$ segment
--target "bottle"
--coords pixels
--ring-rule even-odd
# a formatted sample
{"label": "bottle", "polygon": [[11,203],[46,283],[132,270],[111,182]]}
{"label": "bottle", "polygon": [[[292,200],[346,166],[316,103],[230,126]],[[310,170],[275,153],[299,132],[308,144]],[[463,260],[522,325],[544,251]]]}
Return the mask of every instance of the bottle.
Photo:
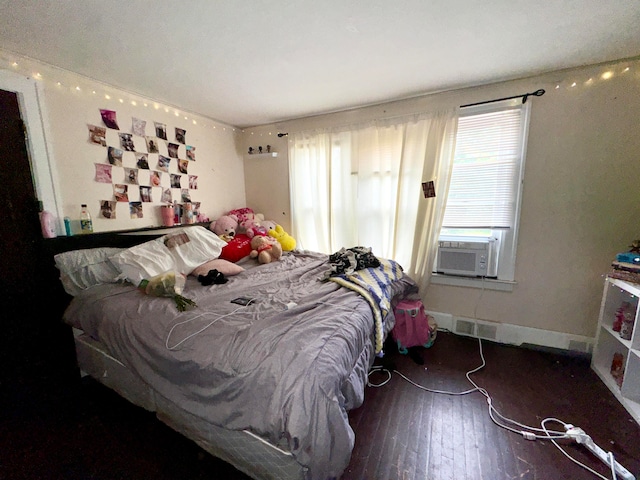
{"label": "bottle", "polygon": [[184,209],[185,224],[192,224],[195,222],[193,209],[193,205],[190,203],[185,203],[183,207]]}
{"label": "bottle", "polygon": [[620,332],[625,315],[625,313],[629,308],[629,302],[622,302],[621,306],[617,309],[613,323],[612,328],[614,332]]}
{"label": "bottle", "polygon": [[70,217],[65,216],[64,218],[64,222],[66,234],[68,236],[72,236],[73,234],[72,230],[71,221]]}
{"label": "bottle", "polygon": [[52,213],[45,210],[40,212],[40,216],[41,230],[44,238],[54,238],[57,236],[54,217]]}
{"label": "bottle", "polygon": [[624,317],[622,323],[620,331],[620,337],[625,340],[631,340],[633,330],[634,322],[634,313],[628,307],[624,313]]}
{"label": "bottle", "polygon": [[81,231],[84,234],[93,232],[92,220],[86,204],[81,204],[81,213],[80,217]]}

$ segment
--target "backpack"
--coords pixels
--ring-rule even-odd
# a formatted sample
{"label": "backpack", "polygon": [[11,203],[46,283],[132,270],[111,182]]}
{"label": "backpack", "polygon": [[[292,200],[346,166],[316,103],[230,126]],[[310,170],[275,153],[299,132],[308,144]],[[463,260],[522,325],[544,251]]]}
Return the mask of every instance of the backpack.
{"label": "backpack", "polygon": [[396,320],[395,325],[391,332],[392,337],[397,344],[400,354],[406,354],[409,348],[415,346],[423,346],[426,348],[430,347],[434,342],[436,333],[436,326],[433,317],[426,314],[421,300],[404,299],[397,304],[394,308],[394,312]]}

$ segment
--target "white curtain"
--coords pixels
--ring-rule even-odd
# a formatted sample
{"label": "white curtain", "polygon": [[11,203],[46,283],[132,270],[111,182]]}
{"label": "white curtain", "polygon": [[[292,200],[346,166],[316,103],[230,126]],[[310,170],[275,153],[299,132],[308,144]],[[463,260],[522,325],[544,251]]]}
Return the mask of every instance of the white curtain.
{"label": "white curtain", "polygon": [[[339,249],[359,245],[371,247],[375,255],[396,260],[423,288],[428,284],[445,207],[455,145],[458,108],[446,111],[400,119],[394,119],[342,129],[304,132],[290,134],[289,154],[292,208],[292,234],[302,248],[331,254]],[[436,198],[424,198],[421,183],[434,180],[436,189]]]}

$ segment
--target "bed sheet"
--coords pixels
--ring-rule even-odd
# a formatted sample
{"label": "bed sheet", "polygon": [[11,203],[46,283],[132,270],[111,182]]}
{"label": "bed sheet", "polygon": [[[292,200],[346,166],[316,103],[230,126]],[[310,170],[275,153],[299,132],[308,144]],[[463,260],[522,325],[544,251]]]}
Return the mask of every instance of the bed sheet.
{"label": "bed sheet", "polygon": [[[354,441],[346,411],[362,404],[367,371],[360,365],[371,365],[374,352],[374,327],[371,307],[360,295],[333,282],[322,281],[328,268],[328,256],[310,252],[289,252],[279,261],[264,265],[244,264],[247,270],[221,285],[201,286],[194,277],[188,279],[184,295],[196,301],[198,307],[179,313],[171,299],[146,296],[132,286],[113,284],[94,287],[75,297],[65,313],[65,321],[104,344],[112,355],[121,361],[153,389],[194,416],[227,429],[252,431],[277,445],[284,440],[299,463],[309,468],[309,477],[313,479],[338,478],[348,464]],[[406,276],[387,285],[393,296],[414,292],[415,284]],[[241,306],[230,301],[239,297],[253,298],[251,305]]]}

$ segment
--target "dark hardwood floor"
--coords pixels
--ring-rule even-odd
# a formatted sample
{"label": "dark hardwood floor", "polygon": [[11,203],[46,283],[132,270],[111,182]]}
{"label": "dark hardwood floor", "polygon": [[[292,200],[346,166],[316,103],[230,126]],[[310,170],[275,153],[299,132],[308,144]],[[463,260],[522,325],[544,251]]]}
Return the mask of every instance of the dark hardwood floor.
{"label": "dark hardwood floor", "polygon": [[[165,426],[152,414],[130,404],[93,380],[86,378],[78,382],[31,386],[27,383],[8,392],[5,387],[0,401],[0,479],[93,479],[97,480],[130,479],[184,480],[191,479],[248,479],[242,473],[205,453],[193,443]],[[424,392],[395,375],[388,384],[379,388],[367,388],[364,405],[350,413],[350,421],[356,433],[356,443],[350,464],[342,480],[477,479],[589,479],[597,477],[575,465],[548,441],[529,441],[518,435],[499,428],[489,418],[487,401],[480,393],[452,396]],[[487,366],[471,377],[492,396],[494,405],[503,415],[538,428],[543,418],[554,417],[581,427],[606,451],[612,451],[618,460],[634,474],[640,473],[640,429],[591,370],[587,360],[557,354],[482,342]],[[389,354],[385,360],[416,382],[434,389],[463,391],[471,388],[464,374],[480,364],[477,340],[440,332],[434,346],[420,352],[425,365],[419,365],[406,356]],[[609,470],[582,446],[567,444],[563,447],[574,457],[610,479]],[[374,374],[371,381],[384,379],[382,374]]]}

